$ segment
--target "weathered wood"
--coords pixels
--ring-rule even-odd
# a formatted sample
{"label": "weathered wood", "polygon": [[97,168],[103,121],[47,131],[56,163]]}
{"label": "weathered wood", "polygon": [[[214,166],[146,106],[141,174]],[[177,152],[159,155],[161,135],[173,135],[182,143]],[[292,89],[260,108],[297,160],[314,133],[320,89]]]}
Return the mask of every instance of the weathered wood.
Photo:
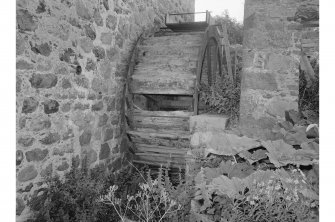
{"label": "weathered wood", "polygon": [[230,47],[227,31],[226,25],[224,23],[223,28],[224,44],[226,60],[227,64],[227,69],[229,77],[233,82],[233,77],[231,64]]}
{"label": "weathered wood", "polygon": [[159,129],[159,132],[157,129],[147,128],[131,128],[131,130],[135,130],[139,132],[153,133],[168,134],[187,134],[190,132],[186,131],[182,131],[174,129]]}
{"label": "weathered wood", "polygon": [[212,80],[212,84],[213,82],[215,85],[216,79],[217,70],[218,62],[218,52],[219,54],[218,47],[220,46],[216,45],[214,48],[213,64],[213,70],[212,74],[213,73],[211,77]]}
{"label": "weathered wood", "polygon": [[188,131],[189,129],[189,117],[182,117],[176,118],[157,116],[150,116],[134,115],[133,118],[133,123],[135,128],[148,128],[150,129],[162,131],[167,130],[174,131]]}
{"label": "weathered wood", "polygon": [[[180,110],[193,110],[191,109],[192,105],[192,102],[193,98],[188,101],[176,100],[166,100],[162,101],[160,105],[158,106],[162,109],[167,109],[172,108]],[[205,105],[200,103],[198,105],[198,110],[203,109],[207,106],[203,106]],[[194,113],[193,114],[194,116]]]}
{"label": "weathered wood", "polygon": [[164,94],[185,95],[193,95],[195,82],[195,77],[188,75],[171,75],[167,72],[163,73],[157,70],[157,75],[133,75],[131,84],[130,85],[130,91],[135,94]]}
{"label": "weathered wood", "polygon": [[186,163],[185,164],[181,164],[173,162],[168,162],[170,163],[164,162],[159,162],[147,161],[134,159],[133,162],[139,164],[143,164],[151,166],[162,167],[160,166],[171,168],[176,168],[185,169]]}
{"label": "weathered wood", "polygon": [[185,148],[189,147],[190,141],[190,135],[185,133],[180,132],[176,132],[176,134],[172,133],[160,133],[150,132],[149,130],[145,130],[141,131],[137,130],[138,131],[129,131],[127,132],[133,142],[137,144],[143,144],[156,145],[161,146],[174,147],[179,148],[177,147]]}
{"label": "weathered wood", "polygon": [[166,159],[166,160],[174,158],[175,159],[183,159],[185,155],[186,154],[180,154],[176,153],[178,154],[170,153],[162,153],[146,152],[135,152],[136,157],[137,156],[146,157],[154,157],[152,158],[158,157],[162,157]]}
{"label": "weathered wood", "polygon": [[[202,41],[201,48],[198,55],[198,60],[196,74],[196,80],[195,91],[193,97],[193,104],[194,115],[197,115],[199,107],[198,108],[199,102],[199,90],[202,72],[203,65],[203,61],[205,57],[206,48],[210,41],[214,40],[215,45],[218,45],[220,42],[220,37],[219,32],[216,26],[209,26],[206,30],[205,34]],[[219,60],[219,64],[220,76],[222,71],[221,64],[221,59],[222,51],[220,47],[218,47],[219,53],[219,57],[218,62]]]}
{"label": "weathered wood", "polygon": [[198,61],[197,65],[196,78],[194,96],[193,101],[194,115],[197,115],[198,113],[199,92],[200,83],[201,73],[203,65],[203,60],[205,56],[206,46],[206,45],[208,41],[208,32],[209,28],[207,28],[202,40],[201,48],[198,55]]}
{"label": "weathered wood", "polygon": [[[169,56],[171,57],[176,56],[193,55],[196,59],[200,47],[201,47],[200,43],[194,43],[192,44],[187,44],[183,45],[179,44],[175,45],[168,44],[170,45],[140,45],[138,48],[139,52],[142,53],[142,57],[147,59],[149,55],[152,54],[155,56]],[[145,53],[144,57],[143,53]]]}
{"label": "weathered wood", "polygon": [[195,73],[197,62],[197,56],[201,41],[202,34],[193,34],[185,33],[181,35],[155,37],[146,39],[139,48],[139,53],[137,64],[135,68],[130,86],[131,93],[142,94],[164,94],[187,95],[193,95],[195,82]]}
{"label": "weathered wood", "polygon": [[162,146],[152,145],[147,144],[143,144],[137,143],[136,145],[135,143],[136,151],[137,152],[146,152],[163,153],[179,154],[183,155],[187,153],[188,149],[184,148],[178,148]]}
{"label": "weathered wood", "polygon": [[161,163],[165,164],[170,162],[173,163],[181,165],[186,163],[186,160],[182,157],[174,157],[166,155],[147,155],[143,153],[143,155],[136,155],[135,160],[149,161],[153,163]]}
{"label": "weathered wood", "polygon": [[142,45],[148,45],[150,46],[155,45],[158,47],[163,47],[177,45],[185,46],[190,45],[197,45],[201,44],[201,40],[203,35],[203,33],[199,33],[198,35],[193,33],[193,34],[188,33],[184,33],[180,35],[167,36],[163,36],[151,38],[149,38],[143,41]]}
{"label": "weathered wood", "polygon": [[207,50],[207,68],[208,84],[211,85],[212,85],[212,70],[211,55],[211,47],[213,47],[208,44],[207,47],[206,52]]}
{"label": "weathered wood", "polygon": [[188,33],[182,32],[174,32],[167,29],[168,30],[161,30],[158,32],[154,33],[154,37],[169,36],[173,36],[186,35],[184,34],[191,35],[201,35],[199,36],[203,35],[204,32],[203,31],[199,32],[186,32]]}
{"label": "weathered wood", "polygon": [[133,115],[138,116],[155,117],[168,117],[183,118],[188,117],[193,115],[193,113],[192,112],[178,111],[154,111],[138,110],[134,110],[133,113]]}
{"label": "weathered wood", "polygon": [[[130,59],[128,72],[126,78],[126,102],[127,110],[132,109],[135,104],[134,102],[134,98],[129,91],[129,85],[130,79],[133,74],[135,67],[136,61],[138,57],[138,46],[143,40],[142,33],[139,38],[138,38],[136,42]],[[127,116],[127,113],[126,114]]]}

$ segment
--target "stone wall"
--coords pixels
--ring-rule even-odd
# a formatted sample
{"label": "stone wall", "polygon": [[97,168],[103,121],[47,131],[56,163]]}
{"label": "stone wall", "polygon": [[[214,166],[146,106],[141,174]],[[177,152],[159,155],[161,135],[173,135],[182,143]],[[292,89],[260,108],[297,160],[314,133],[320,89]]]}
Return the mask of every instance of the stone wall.
{"label": "stone wall", "polygon": [[[244,37],[243,70],[241,83],[240,122],[243,133],[248,136],[264,139],[276,139],[281,136],[273,133],[272,129],[278,120],[284,120],[286,110],[298,110],[299,80],[299,68],[301,53],[301,46],[304,47],[310,43],[309,38],[315,43],[315,35],[318,36],[318,32],[310,28],[307,24],[309,20],[318,21],[318,0],[286,0],[282,1],[270,0],[245,0],[244,25]],[[315,44],[311,44],[315,49]]]}
{"label": "stone wall", "polygon": [[124,136],[125,83],[130,53],[134,42],[142,33],[146,35],[150,34],[164,23],[164,13],[169,12],[194,12],[194,0],[154,0],[150,1],[144,0],[99,0],[17,0],[16,66],[17,124],[16,172],[17,178],[17,215],[21,214],[30,195],[38,187],[43,176],[54,174],[62,175],[70,169],[72,163],[79,164],[84,158],[91,167],[101,163],[106,163],[109,170],[113,171],[120,168],[128,154],[127,140]]}

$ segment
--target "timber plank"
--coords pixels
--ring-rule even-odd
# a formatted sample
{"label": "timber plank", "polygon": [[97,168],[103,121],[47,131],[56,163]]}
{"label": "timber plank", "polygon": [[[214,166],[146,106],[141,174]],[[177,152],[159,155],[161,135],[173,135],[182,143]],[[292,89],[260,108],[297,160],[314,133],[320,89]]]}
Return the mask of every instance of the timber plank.
{"label": "timber plank", "polygon": [[146,55],[144,57],[148,56],[148,54],[153,53],[151,54],[158,55],[171,55],[175,54],[180,55],[184,55],[191,54],[189,55],[197,54],[201,46],[200,44],[193,44],[191,45],[173,45],[158,47],[155,45],[142,45],[138,46],[139,52],[143,55],[144,51]]}
{"label": "timber plank", "polygon": [[149,128],[135,128],[137,129],[132,128],[132,130],[145,133],[155,133],[159,134],[176,135],[186,135],[186,133],[189,137],[190,133],[189,131],[188,131],[172,129],[160,129],[160,130]]}
{"label": "timber plank", "polygon": [[167,72],[161,73],[156,70],[157,75],[133,75],[132,80],[130,85],[130,89],[131,93],[138,94],[163,94],[186,95],[193,95],[194,89],[195,80],[195,76],[183,75],[171,75],[171,73],[165,73]]}
{"label": "timber plank", "polygon": [[183,159],[185,155],[167,153],[161,153],[145,152],[136,152],[135,154],[136,156],[147,157],[153,157],[153,158],[157,157],[161,157],[167,159],[165,160],[172,159]]}
{"label": "timber plank", "polygon": [[133,115],[139,116],[158,117],[169,117],[180,118],[189,117],[193,115],[193,113],[192,112],[180,111],[154,111],[138,110],[134,110],[133,113]]}
{"label": "timber plank", "polygon": [[172,117],[151,116],[134,115],[133,118],[133,123],[135,128],[148,128],[158,130],[169,130],[184,131],[188,131],[189,129],[189,117],[171,118]]}
{"label": "timber plank", "polygon": [[134,75],[151,75],[161,75],[162,78],[166,75],[195,75],[196,68],[197,64],[197,57],[200,46],[190,45],[189,46],[185,45],[159,46],[155,45],[148,46],[140,46],[137,60],[137,64],[134,71]]}
{"label": "timber plank", "polygon": [[161,146],[145,144],[143,144],[137,143],[139,144],[135,144],[135,145],[137,152],[141,152],[143,153],[147,152],[152,153],[159,153],[176,154],[185,155],[189,149],[185,148],[180,148]]}
{"label": "timber plank", "polygon": [[147,162],[163,164],[165,165],[169,163],[174,163],[178,165],[181,165],[186,164],[186,160],[183,158],[169,157],[165,156],[161,156],[143,155],[136,155],[135,158],[137,160],[145,161]]}
{"label": "timber plank", "polygon": [[188,45],[201,44],[203,33],[195,34],[188,34],[184,33],[186,34],[176,35],[171,35],[159,36],[147,39],[142,42],[142,45],[155,45],[160,46],[179,45]]}
{"label": "timber plank", "polygon": [[204,32],[203,31],[195,32],[175,32],[167,30],[165,31],[160,31],[155,33],[154,36],[155,37],[170,36],[178,36],[187,34],[188,35],[200,35],[200,36],[204,34]]}
{"label": "timber plank", "polygon": [[183,164],[172,162],[166,163],[168,162],[161,162],[149,161],[134,159],[133,162],[139,164],[145,164],[147,165],[159,167],[163,166],[173,168],[179,168],[184,169],[186,165],[186,164],[187,163]]}
{"label": "timber plank", "polygon": [[190,136],[189,134],[181,133],[181,132],[176,134],[170,133],[159,133],[147,131],[129,131],[127,132],[131,139],[135,144],[145,144],[163,146],[179,148],[178,147],[186,148],[190,146]]}

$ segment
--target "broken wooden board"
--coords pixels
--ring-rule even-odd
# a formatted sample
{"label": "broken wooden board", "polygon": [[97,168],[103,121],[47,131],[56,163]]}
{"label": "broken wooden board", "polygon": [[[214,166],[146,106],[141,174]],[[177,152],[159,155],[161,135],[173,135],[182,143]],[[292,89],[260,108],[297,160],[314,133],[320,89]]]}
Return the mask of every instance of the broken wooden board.
{"label": "broken wooden board", "polygon": [[137,143],[136,145],[135,143],[136,153],[161,153],[170,154],[181,155],[185,155],[189,149],[185,148],[180,148],[163,146],[151,145],[147,144],[143,144]]}
{"label": "broken wooden board", "polygon": [[133,123],[135,128],[147,128],[156,130],[161,132],[165,130],[182,131],[188,131],[189,129],[189,119],[188,117],[180,118],[162,117],[152,116],[139,116],[135,115],[134,117],[133,115]]}
{"label": "broken wooden board", "polygon": [[130,137],[132,142],[136,144],[146,144],[151,145],[164,146],[178,148],[188,148],[190,145],[190,135],[182,132],[168,133],[162,133],[152,132],[149,130],[145,130],[141,131],[138,130],[134,131],[129,131],[127,132]]}
{"label": "broken wooden board", "polygon": [[141,163],[150,165],[161,166],[167,166],[175,168],[185,168],[186,164],[186,160],[182,157],[178,157],[161,154],[156,154],[156,155],[144,153],[140,154],[136,154],[134,161],[136,163]]}
{"label": "broken wooden board", "polygon": [[189,117],[193,115],[193,113],[192,112],[180,111],[154,111],[138,110],[134,110],[133,113],[133,115],[138,116],[156,117],[167,117],[182,118]]}
{"label": "broken wooden board", "polygon": [[204,34],[203,32],[199,32],[195,33],[179,33],[174,35],[158,36],[160,37],[149,38],[143,41],[142,45],[156,45],[160,47],[163,47],[171,45],[181,45],[181,46],[198,44],[199,46],[201,43],[201,41]]}
{"label": "broken wooden board", "polygon": [[135,66],[130,85],[130,92],[136,94],[146,94],[189,95],[193,95],[194,91],[196,69],[197,65],[197,58],[201,44],[202,34],[195,34],[183,33],[185,34],[178,35],[154,37],[149,38],[143,41],[141,46],[138,47],[138,52],[137,65]]}
{"label": "broken wooden board", "polygon": [[186,165],[186,163],[172,162],[173,161],[168,162],[166,161],[162,161],[142,160],[142,158],[138,158],[138,157],[132,161],[135,163],[140,164],[144,164],[146,165],[160,167],[175,168],[185,169]]}
{"label": "broken wooden board", "polygon": [[156,75],[149,72],[155,71],[153,70],[148,72],[150,74],[142,75],[132,75],[132,81],[130,85],[130,89],[131,93],[136,94],[165,94],[170,95],[168,94],[183,95],[193,95],[194,91],[195,80],[195,76],[187,75],[172,75],[168,73],[164,73],[161,71],[156,70]]}
{"label": "broken wooden board", "polygon": [[[154,37],[171,36],[175,36],[184,35],[187,33],[183,32],[175,32],[171,31],[168,29],[162,29],[158,32],[154,33]],[[204,34],[204,32],[202,31],[198,32],[188,32],[187,35],[196,35],[200,36]]]}

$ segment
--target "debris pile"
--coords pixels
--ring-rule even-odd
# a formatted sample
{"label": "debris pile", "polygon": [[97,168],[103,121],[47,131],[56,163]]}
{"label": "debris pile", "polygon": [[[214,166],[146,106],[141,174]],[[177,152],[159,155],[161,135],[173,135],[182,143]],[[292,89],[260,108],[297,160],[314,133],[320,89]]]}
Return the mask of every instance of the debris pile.
{"label": "debris pile", "polygon": [[234,205],[243,199],[245,209],[256,203],[261,204],[261,200],[253,201],[252,196],[263,191],[264,186],[273,190],[262,197],[271,199],[266,201],[277,201],[276,195],[281,194],[280,198],[292,199],[297,206],[302,207],[308,211],[309,219],[318,217],[313,214],[318,210],[319,158],[319,129],[317,124],[310,124],[293,111],[287,111],[285,121],[279,122],[273,130],[281,134],[283,138],[275,140],[262,141],[225,132],[207,132],[208,136],[203,134],[199,138],[198,144],[206,143],[205,147],[191,150],[188,154],[195,161],[190,161],[188,167],[189,175],[194,175],[195,187],[195,195],[192,201],[192,215],[196,221],[219,221],[223,218],[234,222],[232,214],[237,214],[239,208]]}

